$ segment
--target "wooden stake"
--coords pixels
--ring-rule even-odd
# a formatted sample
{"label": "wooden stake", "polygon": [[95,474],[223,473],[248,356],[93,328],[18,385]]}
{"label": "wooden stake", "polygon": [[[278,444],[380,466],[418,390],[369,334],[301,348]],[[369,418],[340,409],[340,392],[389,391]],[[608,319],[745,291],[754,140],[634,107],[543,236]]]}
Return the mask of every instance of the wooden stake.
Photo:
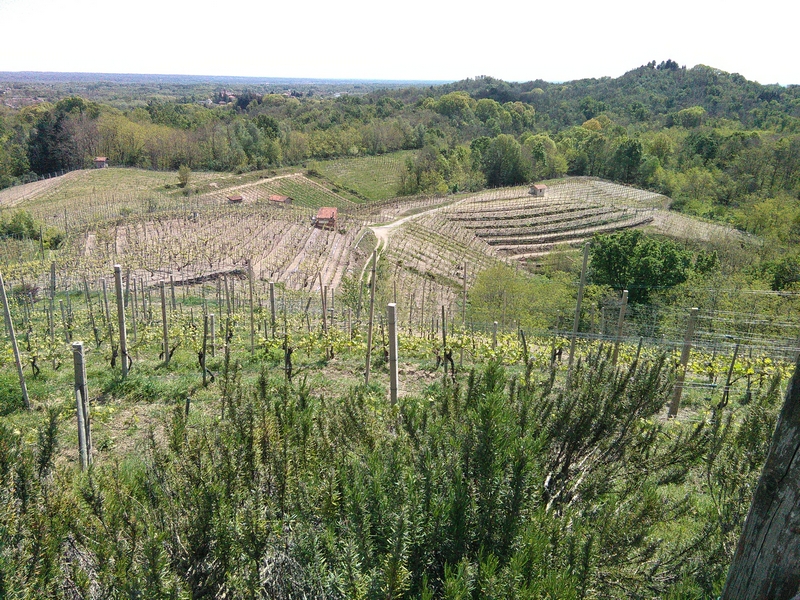
{"label": "wooden stake", "polygon": [[203,315],[203,337],[201,361],[202,377],[202,383],[203,387],[207,387],[206,352],[207,354],[207,343],[209,332],[209,319],[208,315]]}
{"label": "wooden stake", "polygon": [[215,316],[213,313],[209,315],[210,326],[209,324],[210,330],[210,349],[212,358],[215,357]]}
{"label": "wooden stake", "polygon": [[274,340],[276,333],[276,307],[275,302],[274,281],[269,281],[269,302],[270,300],[271,330],[272,337]]}
{"label": "wooden stake", "polygon": [[164,356],[164,363],[166,367],[169,363],[170,358],[169,345],[169,336],[167,316],[166,291],[165,283],[162,279],[160,287],[162,322],[162,341]]}
{"label": "wooden stake", "polygon": [[137,328],[137,321],[138,317],[137,302],[137,289],[136,280],[137,279],[133,278],[132,283],[132,292],[133,300],[130,304],[132,311],[133,339],[135,345],[138,341]]}
{"label": "wooden stake", "polygon": [[70,334],[67,322],[66,313],[64,303],[60,298],[59,303],[62,321],[62,326],[64,330],[64,339],[65,343],[70,343]]}
{"label": "wooden stake", "polygon": [[389,360],[390,382],[390,401],[392,406],[397,405],[398,395],[398,345],[396,315],[396,303],[388,303],[387,315],[389,342]]}
{"label": "wooden stake", "polygon": [[[252,258],[248,263],[248,285],[249,301],[250,323],[250,349],[251,355],[254,351],[255,328],[254,311],[254,302],[253,277]],[[204,372],[204,378],[205,376],[205,370]]]}
{"label": "wooden stake", "polygon": [[[51,261],[50,270],[49,308],[48,322],[50,338],[51,348],[55,348],[55,305],[56,283],[56,265],[55,261]],[[54,371],[57,367],[57,359],[54,355],[52,362],[52,364]]]}
{"label": "wooden stake", "polygon": [[86,380],[85,358],[83,342],[77,341],[72,344],[74,369],[74,389],[76,401],[78,428],[80,462],[82,471],[92,464],[92,446],[89,405],[87,378]]}
{"label": "wooden stake", "polygon": [[377,251],[373,251],[371,273],[370,296],[370,305],[368,326],[367,335],[366,365],[365,372],[365,386],[369,385],[372,344],[374,316],[374,302],[376,283],[376,269]]}
{"label": "wooden stake", "polygon": [[107,291],[107,285],[106,280],[104,277],[102,280],[102,284],[103,302],[104,310],[105,324],[109,327],[111,327],[110,314]]}
{"label": "wooden stake", "polygon": [[584,247],[582,267],[576,305],[576,309],[570,346],[568,361],[568,368],[571,368],[573,363],[577,334],[579,329],[581,310],[585,284],[590,244],[588,242]]}
{"label": "wooden stake", "polygon": [[128,363],[127,340],[125,317],[125,306],[122,282],[121,265],[114,265],[115,290],[116,294],[118,323],[120,344],[120,353],[122,365],[122,378],[125,379],[128,374]]}
{"label": "wooden stake", "polygon": [[442,331],[442,355],[444,374],[446,378],[447,372],[447,362],[446,358],[447,348],[446,320],[445,309],[444,304],[441,307]]}
{"label": "wooden stake", "polygon": [[677,415],[680,405],[687,365],[689,360],[696,318],[698,312],[698,308],[691,308],[689,318],[680,360],[680,365],[677,375],[671,403],[668,412],[668,416],[673,418]]}
{"label": "wooden stake", "polygon": [[2,274],[0,274],[0,297],[2,300],[7,331],[11,342],[21,390],[26,410],[30,410],[31,406],[25,381],[20,354],[14,330],[13,323]]}

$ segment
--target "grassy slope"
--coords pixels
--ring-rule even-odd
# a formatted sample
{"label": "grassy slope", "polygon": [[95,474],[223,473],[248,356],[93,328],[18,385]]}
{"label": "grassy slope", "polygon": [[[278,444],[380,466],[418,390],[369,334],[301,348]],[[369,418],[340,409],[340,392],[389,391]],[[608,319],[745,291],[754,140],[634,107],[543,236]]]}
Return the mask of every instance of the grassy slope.
{"label": "grassy slope", "polygon": [[385,200],[396,196],[400,180],[400,175],[405,166],[405,162],[407,158],[414,155],[414,151],[401,151],[383,155],[352,158],[345,158],[315,163],[315,169],[324,177],[337,186],[345,190],[355,192],[362,200],[366,199],[377,201]]}

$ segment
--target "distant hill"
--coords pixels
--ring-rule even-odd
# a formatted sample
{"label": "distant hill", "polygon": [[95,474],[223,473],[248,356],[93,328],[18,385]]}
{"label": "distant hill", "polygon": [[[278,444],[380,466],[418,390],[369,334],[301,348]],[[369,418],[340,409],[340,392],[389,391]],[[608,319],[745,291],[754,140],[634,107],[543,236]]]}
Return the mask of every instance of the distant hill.
{"label": "distant hill", "polygon": [[475,99],[490,98],[500,102],[519,101],[532,104],[540,115],[546,114],[556,128],[578,124],[603,112],[610,115],[615,121],[625,124],[648,121],[661,117],[665,119],[680,110],[694,106],[702,106],[710,116],[736,119],[746,126],[760,126],[765,118],[782,115],[800,118],[800,86],[763,85],[740,76],[700,64],[688,70],[669,59],[657,65],[654,61],[632,70],[617,78],[605,77],[554,83],[538,80],[521,83],[508,82],[488,76],[465,80],[437,87],[437,92],[466,91]]}

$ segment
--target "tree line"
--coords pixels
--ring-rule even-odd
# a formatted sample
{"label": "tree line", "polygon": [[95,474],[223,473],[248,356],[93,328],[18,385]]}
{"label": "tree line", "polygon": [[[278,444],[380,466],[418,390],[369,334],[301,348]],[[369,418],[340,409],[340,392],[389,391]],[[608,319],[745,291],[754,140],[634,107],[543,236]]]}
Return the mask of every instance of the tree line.
{"label": "tree line", "polygon": [[124,107],[72,95],[20,109],[0,109],[0,188],[32,172],[40,174],[89,166],[96,155],[107,156],[111,164],[173,171],[183,164],[194,170],[248,171],[335,157],[375,155],[401,150],[417,150],[398,178],[398,194],[458,192],[573,175],[595,176],[652,189],[674,198],[676,208],[701,216],[725,220],[744,230],[766,236],[785,246],[800,240],[800,100],[797,86],[764,85],[702,65],[687,70],[671,60],[657,64],[653,61],[618,78],[587,79],[559,84],[536,81],[519,84],[483,77],[441,86],[420,86],[335,95],[257,93],[251,90],[219,90],[204,101],[193,95],[136,98]]}

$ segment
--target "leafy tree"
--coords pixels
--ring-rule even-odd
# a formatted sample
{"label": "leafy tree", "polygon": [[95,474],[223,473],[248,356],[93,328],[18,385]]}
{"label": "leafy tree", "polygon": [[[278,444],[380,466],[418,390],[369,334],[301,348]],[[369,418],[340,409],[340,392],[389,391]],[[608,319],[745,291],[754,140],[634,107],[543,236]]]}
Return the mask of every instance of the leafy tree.
{"label": "leafy tree", "polygon": [[492,187],[521,184],[531,179],[530,167],[523,158],[522,148],[515,138],[506,134],[501,134],[491,140],[480,155],[479,160],[488,185]]}
{"label": "leafy tree", "polygon": [[606,106],[604,102],[595,100],[594,98],[587,96],[579,102],[579,107],[586,120],[589,120],[606,110]]}
{"label": "leafy tree", "polygon": [[271,116],[264,114],[259,114],[255,120],[257,126],[264,134],[268,138],[273,140],[279,138],[280,134],[280,126],[278,120]]}
{"label": "leafy tree", "polygon": [[434,103],[433,108],[438,113],[451,118],[467,122],[471,121],[474,114],[474,110],[477,104],[475,100],[466,92],[458,91],[446,94],[442,96]]}
{"label": "leafy tree", "polygon": [[191,169],[186,165],[181,165],[178,170],[178,175],[179,187],[185,188],[188,184],[190,180],[191,176]]}
{"label": "leafy tree", "polygon": [[800,257],[794,255],[787,256],[772,262],[766,263],[764,270],[767,277],[770,282],[771,289],[775,291],[792,290],[796,289],[800,281]]}
{"label": "leafy tree", "polygon": [[706,110],[701,106],[694,106],[679,111],[673,118],[674,124],[687,128],[697,127],[701,125],[706,115]]}
{"label": "leafy tree", "polygon": [[629,289],[629,300],[633,303],[645,303],[654,289],[671,287],[683,282],[687,279],[692,257],[690,253],[671,241],[644,235],[641,231],[632,229],[610,234],[595,235],[590,250],[592,277],[594,283],[609,286],[617,290]]}
{"label": "leafy tree", "polygon": [[629,183],[634,181],[637,176],[642,162],[643,152],[641,142],[637,139],[625,137],[617,145],[613,153],[609,167],[609,171],[615,179]]}

